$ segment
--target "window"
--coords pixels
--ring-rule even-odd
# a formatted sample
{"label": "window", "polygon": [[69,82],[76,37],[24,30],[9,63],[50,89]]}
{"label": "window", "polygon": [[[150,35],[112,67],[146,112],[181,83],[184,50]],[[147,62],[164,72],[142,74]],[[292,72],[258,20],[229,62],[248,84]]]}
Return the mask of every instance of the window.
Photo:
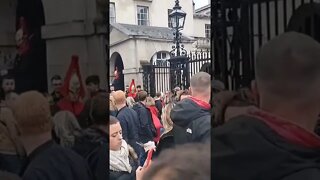
{"label": "window", "polygon": [[169,15],[173,10],[172,9],[168,9],[168,27],[171,28],[172,28],[172,24],[170,20]]}
{"label": "window", "polygon": [[110,20],[109,18],[110,22],[111,23],[115,23],[116,21],[115,5],[115,4],[116,3],[110,3],[109,8],[109,16]]}
{"label": "window", "polygon": [[138,25],[143,25],[148,26],[149,24],[149,11],[148,7],[144,6],[137,6],[137,15]]}
{"label": "window", "polygon": [[210,24],[205,24],[205,37],[210,39],[211,35],[211,28]]}
{"label": "window", "polygon": [[159,52],[155,55],[157,55],[156,62],[157,65],[164,65],[166,63],[167,57],[167,53],[163,52]]}

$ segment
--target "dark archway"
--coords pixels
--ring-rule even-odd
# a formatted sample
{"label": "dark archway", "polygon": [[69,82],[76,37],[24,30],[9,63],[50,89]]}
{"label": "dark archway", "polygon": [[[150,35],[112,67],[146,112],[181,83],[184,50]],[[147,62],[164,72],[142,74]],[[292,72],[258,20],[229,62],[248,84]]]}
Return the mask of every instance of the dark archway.
{"label": "dark archway", "polygon": [[14,67],[11,74],[14,74],[16,79],[16,89],[18,93],[19,93],[31,90],[36,90],[42,92],[48,92],[47,81],[47,73],[46,50],[46,45],[45,41],[41,37],[41,28],[45,23],[45,19],[43,5],[41,0],[18,0],[16,12],[16,33],[18,55],[15,61]]}
{"label": "dark archway", "polygon": [[120,90],[125,91],[124,79],[124,75],[123,72],[124,68],[123,61],[121,55],[117,52],[116,52],[112,54],[110,60],[110,70],[113,70],[110,72],[114,72],[114,77],[115,75],[114,81],[113,79],[112,84],[115,88],[115,90]]}
{"label": "dark archway", "polygon": [[302,5],[293,13],[293,14],[289,22],[287,29],[287,31],[294,31],[306,34],[312,37],[319,42],[320,42],[320,3],[310,3]]}

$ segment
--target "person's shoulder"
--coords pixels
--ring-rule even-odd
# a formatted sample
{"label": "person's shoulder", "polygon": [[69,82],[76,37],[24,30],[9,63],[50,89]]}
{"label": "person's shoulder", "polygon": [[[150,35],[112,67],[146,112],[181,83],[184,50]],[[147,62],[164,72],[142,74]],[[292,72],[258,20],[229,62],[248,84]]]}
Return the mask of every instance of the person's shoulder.
{"label": "person's shoulder", "polygon": [[320,167],[318,168],[312,168],[304,169],[300,171],[295,172],[281,179],[282,180],[299,180],[303,179],[312,180],[319,180],[320,178]]}

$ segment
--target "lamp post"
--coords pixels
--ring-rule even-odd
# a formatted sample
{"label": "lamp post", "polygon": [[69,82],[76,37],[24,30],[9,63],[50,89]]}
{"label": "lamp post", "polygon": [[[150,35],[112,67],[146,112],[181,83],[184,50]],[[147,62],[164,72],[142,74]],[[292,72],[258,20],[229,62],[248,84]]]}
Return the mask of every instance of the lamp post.
{"label": "lamp post", "polygon": [[181,6],[179,4],[179,0],[175,0],[175,7],[174,5],[173,10],[169,15],[169,19],[171,23],[173,31],[175,45],[173,47],[172,45],[171,58],[169,59],[170,65],[170,86],[172,90],[175,87],[179,87],[183,89],[185,89],[189,87],[189,77],[188,68],[189,70],[187,52],[184,48],[184,47],[181,43],[181,41],[182,33],[180,32],[184,27],[185,22],[186,14],[185,12],[181,10]]}
{"label": "lamp post", "polygon": [[172,49],[171,54],[175,56],[179,56],[181,55],[181,51],[183,51],[182,55],[183,54],[187,52],[184,49],[183,45],[179,44],[181,43],[181,39],[182,33],[179,32],[184,28],[186,14],[185,12],[181,10],[181,6],[179,4],[179,0],[176,0],[175,3],[175,7],[174,5],[173,10],[169,15],[169,19],[172,25],[172,27],[171,27],[174,31],[173,36],[174,34],[174,40],[175,46],[173,46],[173,51]]}

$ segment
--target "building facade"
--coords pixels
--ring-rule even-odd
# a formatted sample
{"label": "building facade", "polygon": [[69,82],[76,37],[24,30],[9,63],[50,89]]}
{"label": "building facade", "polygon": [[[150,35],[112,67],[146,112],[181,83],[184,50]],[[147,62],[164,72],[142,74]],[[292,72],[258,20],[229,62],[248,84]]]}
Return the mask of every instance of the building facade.
{"label": "building facade", "polygon": [[21,44],[21,41],[25,41],[30,44],[30,49],[35,52],[26,60],[34,61],[32,66],[38,66],[37,69],[44,69],[46,74],[45,80],[48,90],[51,91],[50,82],[50,78],[55,74],[64,76],[71,60],[71,55],[78,55],[79,59],[82,77],[83,79],[89,75],[95,74],[99,75],[103,86],[107,85],[107,70],[106,40],[106,33],[107,31],[106,24],[103,20],[103,11],[105,14],[108,6],[107,1],[97,0],[88,1],[82,0],[75,1],[67,0],[62,1],[60,0],[51,1],[47,0],[31,0],[27,1],[19,0],[2,0],[0,4],[0,66],[1,70],[7,70],[13,67],[15,60],[21,49],[17,49],[17,44]]}
{"label": "building facade", "polygon": [[[163,0],[111,0],[109,5],[110,31],[109,45],[110,53],[110,67],[109,71],[110,75],[110,80],[118,83],[121,90],[124,86],[129,85],[132,79],[136,80],[136,84],[142,85],[142,65],[151,63],[154,64],[159,63],[170,58],[170,54],[173,44],[173,32],[170,27],[171,25],[168,16],[175,4],[175,1]],[[192,0],[181,0],[180,5],[186,14],[185,26],[182,31],[182,43],[187,51],[193,51],[203,49],[209,49],[210,45],[210,11],[206,15],[203,10],[197,11],[194,8],[194,4]],[[209,4],[204,10],[210,9]],[[115,76],[115,74],[120,74],[120,76]],[[120,81],[114,81],[115,78]]]}

